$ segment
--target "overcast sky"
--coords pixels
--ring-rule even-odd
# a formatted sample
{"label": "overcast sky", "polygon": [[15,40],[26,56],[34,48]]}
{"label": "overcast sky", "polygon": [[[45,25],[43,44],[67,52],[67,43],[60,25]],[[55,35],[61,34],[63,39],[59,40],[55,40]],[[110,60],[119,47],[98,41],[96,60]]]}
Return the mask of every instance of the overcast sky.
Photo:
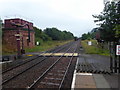
{"label": "overcast sky", "polygon": [[72,32],[75,36],[80,36],[84,33],[86,33],[96,27],[95,23],[94,22],[94,18],[91,16],[94,14],[98,14],[101,12],[102,12],[104,6],[103,4],[103,0],[0,0],[0,16],[2,20],[8,18],[6,19],[10,18],[19,17],[26,20],[33,22],[34,26],[35,26],[43,30],[44,29],[47,27],[49,28],[54,27],[58,28],[60,30],[64,30]]}

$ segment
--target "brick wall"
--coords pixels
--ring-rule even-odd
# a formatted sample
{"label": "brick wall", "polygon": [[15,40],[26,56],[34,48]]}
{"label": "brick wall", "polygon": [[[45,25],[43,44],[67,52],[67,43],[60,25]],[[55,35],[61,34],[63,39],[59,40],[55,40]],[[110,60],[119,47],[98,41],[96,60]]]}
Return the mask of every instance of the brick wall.
{"label": "brick wall", "polygon": [[35,33],[33,29],[33,23],[31,23],[27,21],[20,19],[8,19],[4,21],[6,22],[5,23],[3,31],[3,42],[14,49],[17,49],[17,42],[15,34],[17,34],[18,27],[17,29],[16,26],[13,26],[10,21],[11,20],[14,22],[22,25],[26,23],[29,25],[30,29],[30,42],[28,42],[28,26],[21,27],[19,31],[19,32],[22,36],[20,38],[20,45],[22,49],[22,44],[24,48],[29,47],[31,48],[35,46],[35,36],[34,35]]}

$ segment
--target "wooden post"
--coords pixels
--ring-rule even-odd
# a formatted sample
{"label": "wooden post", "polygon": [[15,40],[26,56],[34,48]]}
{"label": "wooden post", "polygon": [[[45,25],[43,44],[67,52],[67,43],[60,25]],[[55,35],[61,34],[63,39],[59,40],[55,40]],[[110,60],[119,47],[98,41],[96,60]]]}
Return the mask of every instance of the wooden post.
{"label": "wooden post", "polygon": [[113,63],[112,56],[111,45],[111,41],[109,45],[110,53],[110,69],[113,74]]}
{"label": "wooden post", "polygon": [[118,66],[119,70],[119,74],[120,72],[120,55],[118,59],[119,59],[119,68]]}
{"label": "wooden post", "polygon": [[[120,54],[118,57],[118,63],[119,61],[118,66],[118,70],[120,74]],[[120,40],[119,38],[118,43],[120,46]],[[119,3],[120,3],[120,2],[119,1]]]}
{"label": "wooden post", "polygon": [[116,74],[117,72],[117,61],[116,48],[116,43],[114,41],[114,57],[115,55],[114,60],[114,70]]}

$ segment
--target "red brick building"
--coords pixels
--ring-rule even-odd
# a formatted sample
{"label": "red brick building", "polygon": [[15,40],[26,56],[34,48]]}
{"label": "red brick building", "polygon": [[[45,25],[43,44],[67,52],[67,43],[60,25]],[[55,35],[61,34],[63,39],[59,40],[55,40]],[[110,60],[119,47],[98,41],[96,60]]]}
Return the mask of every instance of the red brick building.
{"label": "red brick building", "polygon": [[[20,39],[20,48],[23,49],[26,47],[34,47],[35,43],[35,36],[34,35],[35,33],[33,29],[33,23],[23,20],[23,19],[16,18],[14,19],[7,19],[4,21],[3,36],[3,43],[7,44],[7,46],[9,46],[13,48],[13,49],[17,49],[17,37],[16,36],[18,33],[19,31]],[[28,40],[28,28],[30,31],[30,43]],[[11,21],[18,25],[20,25],[23,27],[18,27],[12,24]],[[29,25],[29,29],[28,27]]]}

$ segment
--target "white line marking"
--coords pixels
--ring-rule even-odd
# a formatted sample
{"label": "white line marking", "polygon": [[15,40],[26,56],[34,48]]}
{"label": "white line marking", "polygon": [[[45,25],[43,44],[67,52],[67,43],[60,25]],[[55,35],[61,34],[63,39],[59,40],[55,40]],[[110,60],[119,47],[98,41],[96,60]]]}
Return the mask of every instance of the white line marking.
{"label": "white line marking", "polygon": [[72,83],[71,88],[71,90],[74,90],[75,84],[76,75],[76,71],[78,63],[79,58],[77,58],[76,66],[74,72]]}
{"label": "white line marking", "polygon": [[92,73],[78,73],[75,75],[92,75]]}

